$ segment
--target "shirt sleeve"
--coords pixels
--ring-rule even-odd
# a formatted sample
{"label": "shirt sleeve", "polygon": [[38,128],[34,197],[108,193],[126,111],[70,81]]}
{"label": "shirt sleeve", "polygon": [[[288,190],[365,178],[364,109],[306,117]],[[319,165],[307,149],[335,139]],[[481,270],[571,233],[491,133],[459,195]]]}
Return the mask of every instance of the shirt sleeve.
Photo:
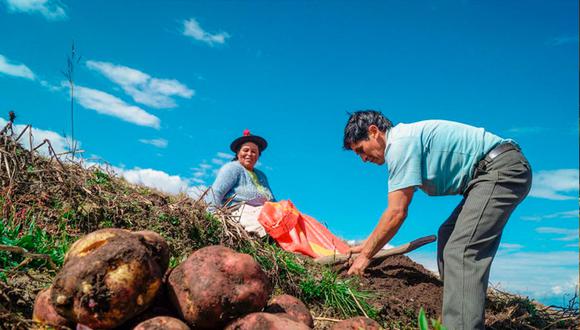
{"label": "shirt sleeve", "polygon": [[232,190],[239,180],[240,174],[239,168],[232,162],[230,162],[221,167],[212,186],[210,191],[208,192],[208,196],[207,201],[210,205],[218,207],[222,207],[224,197]]}
{"label": "shirt sleeve", "polygon": [[388,182],[388,193],[410,187],[416,187],[422,184],[422,150],[420,138],[401,138],[394,141],[392,141],[387,152],[386,159],[389,177]]}

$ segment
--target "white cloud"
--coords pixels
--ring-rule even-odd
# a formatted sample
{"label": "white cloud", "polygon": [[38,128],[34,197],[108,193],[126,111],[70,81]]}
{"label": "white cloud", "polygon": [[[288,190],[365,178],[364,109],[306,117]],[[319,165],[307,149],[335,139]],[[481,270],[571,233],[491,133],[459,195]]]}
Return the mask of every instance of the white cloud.
{"label": "white cloud", "polygon": [[192,18],[191,19],[183,21],[183,28],[184,26],[183,35],[184,35],[205,43],[211,46],[215,44],[225,44],[226,39],[230,37],[229,33],[223,32],[213,34],[209,33],[202,29],[196,19]]}
{"label": "white cloud", "polygon": [[118,85],[137,102],[149,106],[156,108],[172,108],[177,106],[174,97],[180,97],[188,99],[194,95],[194,90],[190,89],[185,85],[174,79],[162,79],[154,78],[145,73],[135,69],[107,62],[87,61],[86,64],[89,69],[96,71]]}
{"label": "white cloud", "polygon": [[[527,296],[545,303],[558,303],[564,293],[573,293],[578,283],[578,251],[528,252],[518,250],[500,248],[492,265],[490,281],[495,287],[499,286],[503,290],[512,293]],[[417,250],[409,254],[412,259],[437,275],[436,251]],[[554,288],[558,286],[562,293],[554,294]]]}
{"label": "white cloud", "polygon": [[197,184],[196,180],[181,177],[177,175],[172,175],[160,170],[135,168],[129,170],[117,167],[111,167],[111,169],[130,183],[144,186],[156,189],[162,192],[170,194],[175,194],[184,193],[195,199],[200,197],[203,192],[208,188],[202,184]]}
{"label": "white cloud", "polygon": [[7,58],[0,54],[0,73],[12,76],[33,80],[35,79],[35,75],[26,65],[22,64],[17,64],[11,63]]}
{"label": "white cloud", "polygon": [[504,250],[506,251],[510,251],[521,250],[524,246],[520,244],[506,243],[500,243],[499,250],[500,251]]}
{"label": "white cloud", "polygon": [[201,179],[196,178],[192,178],[191,181],[195,183],[205,185],[205,181]]}
{"label": "white cloud", "polygon": [[21,12],[31,14],[37,13],[42,15],[48,20],[62,20],[67,18],[67,14],[61,2],[57,0],[4,0],[10,12]]}
{"label": "white cloud", "polygon": [[166,148],[168,145],[168,141],[164,139],[160,138],[158,139],[142,139],[138,140],[142,143],[147,144],[149,144],[159,148]]}
{"label": "white cloud", "polygon": [[218,157],[223,158],[229,160],[231,160],[234,156],[233,154],[224,152],[218,152],[217,155]]}
{"label": "white cloud", "polygon": [[176,175],[170,175],[162,171],[151,169],[143,169],[135,168],[137,169],[126,170],[122,170],[120,174],[130,183],[141,185],[154,188],[163,192],[174,194],[187,192],[189,185],[189,181]]}
{"label": "white cloud", "polygon": [[[573,292],[578,284],[578,252],[563,251],[541,252],[521,252],[498,254],[492,266],[492,275],[491,282],[496,283],[501,283],[501,286],[512,292],[531,296],[535,298],[549,297],[555,294],[559,295]],[[560,293],[554,293],[554,287],[559,287]]]}
{"label": "white cloud", "polygon": [[543,215],[522,216],[520,217],[522,220],[529,221],[540,221],[550,219],[577,219],[579,216],[579,210],[577,209],[575,210],[565,211],[559,212]]}
{"label": "white cloud", "polygon": [[[69,150],[69,140],[54,131],[40,129],[32,127],[32,144],[33,148],[41,144],[45,139],[49,140],[55,152],[58,154]],[[25,149],[30,150],[30,142],[28,130],[19,141]],[[26,125],[15,125],[13,127],[16,137],[26,128]],[[37,150],[38,152],[45,156],[49,155],[48,145],[45,144]],[[0,117],[0,129],[4,127],[8,122],[4,119]],[[80,144],[77,140],[77,149]]]}
{"label": "white cloud", "polygon": [[151,114],[136,106],[129,105],[120,99],[114,96],[98,90],[77,86],[76,91],[76,101],[82,106],[88,109],[94,110],[99,113],[116,117],[128,122],[143,126],[153,127],[159,130],[160,124],[159,118]]}
{"label": "white cloud", "polygon": [[561,241],[570,241],[577,240],[579,232],[578,229],[572,229],[552,227],[538,227],[535,231],[541,234],[549,234],[560,235],[560,237],[554,238],[554,240]]}
{"label": "white cloud", "polygon": [[579,169],[561,169],[557,170],[548,170],[535,172],[532,187],[529,196],[554,200],[563,200],[578,199],[578,194],[572,195],[569,193],[578,192],[579,173]]}
{"label": "white cloud", "polygon": [[221,165],[225,164],[225,161],[223,159],[219,158],[214,158],[210,161],[213,163],[217,165],[218,165],[222,166]]}

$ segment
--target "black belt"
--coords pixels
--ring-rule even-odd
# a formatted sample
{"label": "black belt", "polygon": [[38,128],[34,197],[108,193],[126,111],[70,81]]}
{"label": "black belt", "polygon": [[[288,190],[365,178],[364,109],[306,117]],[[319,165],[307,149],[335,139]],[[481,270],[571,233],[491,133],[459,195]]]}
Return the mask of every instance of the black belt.
{"label": "black belt", "polygon": [[500,155],[508,151],[513,150],[520,150],[520,148],[512,143],[508,142],[499,145],[495,147],[486,154],[485,158],[488,162],[494,159]]}
{"label": "black belt", "polygon": [[500,155],[504,153],[509,151],[514,150],[520,151],[520,148],[516,145],[510,142],[506,142],[496,146],[491,150],[480,160],[476,164],[473,169],[472,174],[472,179],[476,177],[479,171],[484,171],[487,166],[492,160],[496,158]]}

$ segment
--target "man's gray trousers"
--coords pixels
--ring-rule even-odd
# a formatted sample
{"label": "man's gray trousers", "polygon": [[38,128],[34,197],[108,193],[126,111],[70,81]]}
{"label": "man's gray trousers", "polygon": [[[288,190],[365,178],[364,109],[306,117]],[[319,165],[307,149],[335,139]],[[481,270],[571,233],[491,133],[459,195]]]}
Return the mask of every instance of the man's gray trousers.
{"label": "man's gray trousers", "polygon": [[488,157],[479,162],[472,179],[465,190],[463,199],[450,216],[441,226],[438,233],[438,264],[441,277],[444,282],[443,309],[443,323],[449,330],[472,329],[484,329],[484,310],[490,267],[499,245],[503,229],[509,217],[516,207],[527,195],[530,189],[532,180],[531,167],[525,158],[516,148],[505,152],[492,159]]}

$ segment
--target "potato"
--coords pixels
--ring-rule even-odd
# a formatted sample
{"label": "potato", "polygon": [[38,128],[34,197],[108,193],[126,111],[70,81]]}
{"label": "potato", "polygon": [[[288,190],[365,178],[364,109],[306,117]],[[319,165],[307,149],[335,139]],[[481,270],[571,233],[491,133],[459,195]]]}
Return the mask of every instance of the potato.
{"label": "potato", "polygon": [[164,316],[159,316],[142,322],[132,329],[135,330],[190,330],[190,327],[180,320],[172,317]]}
{"label": "potato", "polygon": [[238,253],[231,249],[221,246],[211,246],[200,249],[192,254],[171,272],[168,278],[168,285],[170,297],[183,318],[191,327],[211,329],[220,328],[234,319],[243,315],[260,310],[265,306],[272,289],[267,277],[258,264],[250,255]]}
{"label": "potato", "polygon": [[35,300],[32,317],[34,321],[43,326],[49,326],[57,328],[64,327],[71,327],[72,323],[62,316],[58,314],[50,300],[51,288],[43,289],[37,296]]}
{"label": "potato", "polygon": [[155,232],[151,231],[137,231],[132,234],[137,235],[143,237],[143,242],[151,248],[154,252],[154,256],[157,260],[162,269],[167,269],[169,264],[170,256],[169,247],[167,243],[163,237]]}
{"label": "potato", "polygon": [[51,294],[51,299],[58,313],[69,319],[95,329],[108,329],[118,326],[147,308],[156,295],[161,284],[163,275],[166,269],[156,261],[161,260],[151,244],[145,244],[144,235],[137,235],[125,230],[115,229],[105,229],[91,233],[73,244],[66,257],[64,265],[55,278]]}
{"label": "potato", "polygon": [[285,313],[292,317],[296,320],[303,323],[312,328],[314,326],[314,322],[311,314],[309,310],[303,302],[293,296],[284,294],[272,298],[268,303],[264,312],[277,314],[278,313]]}
{"label": "potato", "polygon": [[256,329],[267,330],[306,330],[311,328],[302,323],[286,317],[282,317],[283,314],[273,314],[260,312],[258,313],[253,313],[246,316],[235,321],[226,327],[224,330],[252,330]]}
{"label": "potato", "polygon": [[130,231],[123,229],[110,228],[95,231],[84,236],[71,245],[65,256],[64,263],[67,263],[68,260],[73,257],[81,257],[89,254],[93,252],[110,241],[111,238],[119,236],[126,237],[126,235],[131,233]]}
{"label": "potato", "polygon": [[331,330],[378,330],[383,329],[380,324],[373,320],[369,318],[360,316],[362,317],[356,317],[341,321],[335,324],[331,328]]}

